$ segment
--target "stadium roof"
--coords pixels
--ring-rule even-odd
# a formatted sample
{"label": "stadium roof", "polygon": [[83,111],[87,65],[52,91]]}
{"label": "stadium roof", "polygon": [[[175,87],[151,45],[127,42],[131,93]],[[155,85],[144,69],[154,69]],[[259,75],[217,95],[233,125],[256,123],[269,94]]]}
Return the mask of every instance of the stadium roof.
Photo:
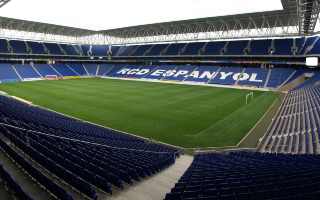
{"label": "stadium roof", "polygon": [[158,23],[99,31],[55,25],[3,17],[0,17],[0,27],[4,30],[16,30],[29,33],[29,36],[32,37],[31,33],[35,33],[33,37],[40,35],[42,39],[61,40],[65,39],[74,42],[107,43],[129,43],[170,41],[187,40],[226,39],[254,37],[289,36],[306,35],[313,34],[319,17],[320,7],[320,0],[281,0],[283,6],[283,10],[269,11],[254,13],[232,15],[195,19]]}

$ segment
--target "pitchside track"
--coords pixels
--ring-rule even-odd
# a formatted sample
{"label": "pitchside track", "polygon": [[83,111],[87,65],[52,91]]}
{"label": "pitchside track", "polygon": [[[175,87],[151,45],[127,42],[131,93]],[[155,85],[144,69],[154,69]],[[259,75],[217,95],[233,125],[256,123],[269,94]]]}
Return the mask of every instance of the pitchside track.
{"label": "pitchside track", "polygon": [[232,89],[158,83],[104,79],[78,79],[76,80],[46,81],[29,82],[6,84],[1,84],[0,89],[12,95],[17,96],[47,108],[95,123],[155,140],[179,146],[192,148],[199,147],[220,147],[236,145],[248,132],[264,114],[277,97],[277,93],[254,91],[254,98],[246,104],[246,96],[253,91]]}

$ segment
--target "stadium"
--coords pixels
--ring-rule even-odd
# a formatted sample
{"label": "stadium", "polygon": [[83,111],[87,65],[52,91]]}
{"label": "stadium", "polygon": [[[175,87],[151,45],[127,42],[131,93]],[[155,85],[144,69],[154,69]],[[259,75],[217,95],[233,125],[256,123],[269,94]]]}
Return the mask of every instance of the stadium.
{"label": "stadium", "polygon": [[[102,22],[102,27],[113,21],[117,25],[108,29],[79,27],[74,20],[70,25],[39,21],[26,17],[23,10],[32,14],[46,12],[54,4],[61,8],[60,13],[54,9],[58,19],[64,7],[70,12],[77,10],[66,1],[38,1],[39,5],[25,8],[25,2],[16,0],[0,0],[0,199],[11,200],[209,200],[320,200],[320,70],[319,66],[320,46],[320,0],[279,0],[280,9],[238,13],[203,17],[206,13],[197,18],[178,18],[162,21],[150,21],[151,16],[144,16],[143,24],[122,25],[120,15]],[[90,15],[98,17],[104,8],[95,8],[87,1],[88,6],[82,14],[93,25],[98,22],[92,21]],[[228,7],[223,8],[215,1],[217,9],[228,14]],[[46,9],[41,9],[40,4],[48,4]],[[17,16],[9,15],[16,9]],[[260,1],[265,6],[270,1]],[[146,13],[158,11],[145,9]],[[124,16],[126,21],[130,18],[129,14]],[[199,7],[193,2],[194,10]],[[116,12],[109,8],[110,13]]]}

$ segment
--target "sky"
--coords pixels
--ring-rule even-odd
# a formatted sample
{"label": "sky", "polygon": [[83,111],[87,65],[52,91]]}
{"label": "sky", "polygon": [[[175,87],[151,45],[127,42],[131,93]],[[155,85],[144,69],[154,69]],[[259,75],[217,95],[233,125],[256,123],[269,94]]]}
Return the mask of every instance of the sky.
{"label": "sky", "polygon": [[281,0],[267,0],[263,1],[259,0],[11,0],[7,5],[0,9],[0,16],[54,24],[86,29],[93,30],[104,30],[139,25],[180,20],[237,14],[276,10],[282,10]]}

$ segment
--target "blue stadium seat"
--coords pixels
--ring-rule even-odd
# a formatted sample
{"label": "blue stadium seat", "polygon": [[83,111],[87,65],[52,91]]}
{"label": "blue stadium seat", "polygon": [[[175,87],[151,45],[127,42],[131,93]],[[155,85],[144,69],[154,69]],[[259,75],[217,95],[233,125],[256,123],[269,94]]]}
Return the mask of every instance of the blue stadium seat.
{"label": "blue stadium seat", "polygon": [[260,39],[262,40],[253,40],[251,41],[250,52],[249,54],[252,55],[269,55],[270,53],[271,44],[272,40],[268,39],[264,40]]}
{"label": "blue stadium seat", "polygon": [[14,70],[12,66],[10,65],[12,64],[0,64],[0,81],[2,82],[6,82],[19,81],[20,79],[16,72]]}
{"label": "blue stadium seat", "polygon": [[0,39],[0,53],[9,53],[8,41],[4,39]]}
{"label": "blue stadium seat", "polygon": [[17,71],[21,77],[25,79],[32,78],[40,78],[39,74],[37,74],[37,72],[33,69],[31,65],[25,64],[27,65],[15,64],[14,66]]}
{"label": "blue stadium seat", "polygon": [[34,66],[39,73],[44,77],[48,75],[51,76],[49,75],[54,75],[59,77],[61,76],[56,70],[55,71],[53,67],[47,64],[35,64]]}
{"label": "blue stadium seat", "polygon": [[31,53],[34,54],[47,54],[47,53],[44,48],[43,44],[39,42],[34,42],[28,41],[27,43],[31,50]]}
{"label": "blue stadium seat", "polygon": [[185,48],[183,52],[182,51],[181,55],[187,55],[196,56],[200,54],[200,51],[206,43],[202,42],[196,42],[192,43],[188,43]]}
{"label": "blue stadium seat", "polygon": [[83,64],[86,69],[87,73],[88,71],[89,76],[96,76],[97,74],[98,65],[96,64],[84,63],[86,64]]}
{"label": "blue stadium seat", "polygon": [[150,49],[149,52],[146,53],[146,56],[160,56],[162,52],[166,49],[169,44],[157,44],[153,45]]}
{"label": "blue stadium seat", "polygon": [[[319,187],[320,177],[317,168],[320,163],[320,156],[299,155],[265,154],[250,152],[230,152],[228,153],[206,153],[196,155],[192,164],[172,189],[171,192],[166,195],[165,200],[189,199],[196,199],[207,200],[215,199],[228,200],[241,199],[245,200],[250,199],[269,200],[314,199],[318,198],[320,186]],[[313,177],[311,181],[309,177]]]}
{"label": "blue stadium seat", "polygon": [[79,54],[76,50],[75,48],[77,47],[73,47],[76,45],[66,44],[60,44],[61,48],[66,52],[66,55],[74,56],[78,56]]}
{"label": "blue stadium seat", "polygon": [[224,48],[225,44],[225,42],[223,41],[221,42],[208,42],[201,51],[201,55],[210,55],[208,56],[217,55],[221,55],[222,49]]}
{"label": "blue stadium seat", "polygon": [[27,48],[25,43],[24,41],[16,40],[11,40],[9,41],[11,48],[12,46],[12,49],[13,53],[20,54],[28,54]]}
{"label": "blue stadium seat", "polygon": [[247,46],[248,46],[248,42],[250,41],[247,40],[242,40],[238,41],[229,41],[228,46],[227,44],[226,51],[223,53],[226,55],[244,55],[244,51]]}
{"label": "blue stadium seat", "polygon": [[49,54],[54,55],[64,55],[64,54],[61,50],[57,43],[44,43],[44,44],[48,50],[49,52]]}
{"label": "blue stadium seat", "polygon": [[293,39],[275,39],[274,42],[274,53],[272,54],[277,55],[292,55]]}
{"label": "blue stadium seat", "polygon": [[54,65],[50,65],[58,72],[63,76],[77,76],[78,74],[71,69],[65,64],[52,64]]}
{"label": "blue stadium seat", "polygon": [[88,76],[87,72],[86,71],[86,70],[82,64],[74,63],[68,63],[67,66],[74,72],[78,75],[81,76]]}

